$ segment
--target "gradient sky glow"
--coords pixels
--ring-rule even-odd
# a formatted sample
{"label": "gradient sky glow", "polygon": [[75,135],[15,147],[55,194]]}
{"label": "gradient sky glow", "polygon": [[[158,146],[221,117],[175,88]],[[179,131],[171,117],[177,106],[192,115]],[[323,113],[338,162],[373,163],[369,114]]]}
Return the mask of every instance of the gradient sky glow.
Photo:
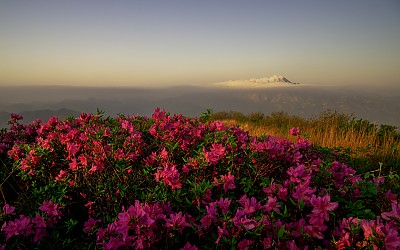
{"label": "gradient sky glow", "polygon": [[0,2],[0,85],[36,84],[116,86],[150,86],[213,83],[233,79],[245,79],[279,74],[297,82],[315,84],[400,84],[400,0],[347,0],[325,1],[318,0],[268,1],[167,0],[123,0],[119,1],[87,0],[64,1],[44,0],[5,0]]}

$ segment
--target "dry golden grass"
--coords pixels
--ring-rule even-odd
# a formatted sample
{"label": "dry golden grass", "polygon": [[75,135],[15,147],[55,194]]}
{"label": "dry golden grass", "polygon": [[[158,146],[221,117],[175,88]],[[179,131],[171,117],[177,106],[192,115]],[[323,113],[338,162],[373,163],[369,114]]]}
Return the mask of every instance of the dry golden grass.
{"label": "dry golden grass", "polygon": [[[351,148],[356,157],[368,157],[373,156],[377,158],[383,157],[399,159],[400,142],[394,138],[390,137],[383,139],[376,134],[375,132],[359,131],[354,128],[339,129],[337,122],[326,122],[322,124],[317,121],[316,122],[304,123],[303,126],[299,126],[302,134],[314,144],[328,148]],[[237,125],[246,131],[248,131],[251,136],[260,137],[258,136],[269,135],[279,137],[284,137],[294,142],[297,138],[288,134],[287,130],[269,126],[258,126],[248,122],[239,123],[232,119],[224,120],[227,125]]]}

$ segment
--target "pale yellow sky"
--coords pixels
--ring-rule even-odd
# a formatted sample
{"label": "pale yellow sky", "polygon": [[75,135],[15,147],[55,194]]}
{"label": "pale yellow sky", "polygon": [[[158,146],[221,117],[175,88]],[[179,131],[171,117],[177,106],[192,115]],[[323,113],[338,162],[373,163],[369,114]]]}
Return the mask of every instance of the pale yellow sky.
{"label": "pale yellow sky", "polygon": [[255,78],[274,75],[284,75],[292,81],[315,84],[400,84],[400,5],[397,0],[351,2],[342,0],[329,2],[307,0],[274,2],[264,1],[232,1],[229,5],[213,1],[171,1],[167,3],[163,1],[70,1],[60,2],[42,0],[33,2],[16,0],[0,2],[0,85],[61,85],[132,86],[157,86],[210,83],[236,79]]}

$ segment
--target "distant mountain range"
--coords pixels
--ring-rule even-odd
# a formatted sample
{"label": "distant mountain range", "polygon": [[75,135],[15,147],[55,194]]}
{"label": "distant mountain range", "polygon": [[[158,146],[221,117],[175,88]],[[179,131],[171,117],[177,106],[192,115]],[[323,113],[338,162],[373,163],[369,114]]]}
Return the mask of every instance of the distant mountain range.
{"label": "distant mountain range", "polygon": [[[285,78],[277,77],[279,84],[285,84],[289,86],[278,86],[267,88],[236,88],[217,86],[213,85],[204,87],[198,86],[182,86],[163,88],[112,88],[47,86],[25,87],[5,87],[0,92],[0,127],[5,127],[11,113],[18,113],[22,115],[26,123],[36,119],[46,121],[51,116],[56,116],[62,119],[70,116],[77,117],[81,112],[96,113],[98,109],[113,117],[119,114],[151,116],[156,107],[161,107],[172,114],[177,113],[193,117],[198,116],[209,108],[215,112],[224,111],[235,111],[244,113],[261,112],[268,114],[281,111],[304,117],[316,116],[327,109],[347,114],[354,114],[355,117],[365,119],[378,124],[385,124],[400,126],[400,92],[393,91],[389,94],[379,94],[375,91],[366,91],[356,88],[317,86],[302,84],[293,84]],[[272,80],[262,78],[248,81],[257,84],[263,84]]]}

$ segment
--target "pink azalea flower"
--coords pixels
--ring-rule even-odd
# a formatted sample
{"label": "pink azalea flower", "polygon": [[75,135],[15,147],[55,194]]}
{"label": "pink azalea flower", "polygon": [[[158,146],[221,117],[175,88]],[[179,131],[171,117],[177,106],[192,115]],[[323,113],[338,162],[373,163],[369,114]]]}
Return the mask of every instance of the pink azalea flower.
{"label": "pink azalea flower", "polygon": [[87,167],[88,165],[88,158],[84,155],[79,155],[78,158],[82,166]]}
{"label": "pink azalea flower", "polygon": [[300,237],[302,236],[301,233],[303,231],[306,224],[305,218],[304,220],[303,218],[299,220],[300,221],[294,222],[292,224],[292,228],[294,229],[296,229],[291,231],[290,235],[294,237]]}
{"label": "pink azalea flower", "polygon": [[180,212],[176,214],[171,214],[169,219],[166,220],[166,225],[168,229],[170,227],[176,230],[177,228],[179,233],[181,233],[185,227],[190,227],[190,224],[187,223],[185,217],[182,213],[183,212]]}
{"label": "pink azalea flower", "polygon": [[24,118],[22,116],[18,114],[12,113],[10,116],[12,120],[21,120]]}
{"label": "pink azalea flower", "polygon": [[348,232],[344,232],[342,236],[335,242],[335,245],[336,249],[343,250],[348,249],[351,245],[351,241],[350,243],[351,238],[350,234]]}
{"label": "pink azalea flower", "polygon": [[3,212],[5,215],[10,214],[16,214],[14,213],[13,213],[15,209],[16,208],[8,204],[5,204],[3,207]]}
{"label": "pink azalea flower", "polygon": [[107,161],[102,157],[99,157],[95,158],[92,164],[92,166],[90,170],[88,171],[91,173],[97,172],[98,171],[102,171],[104,168],[104,164],[105,166],[104,162]]}
{"label": "pink azalea flower", "polygon": [[266,249],[272,248],[273,241],[271,236],[267,236],[269,237],[264,238],[261,242],[265,250]]}
{"label": "pink azalea flower", "polygon": [[110,134],[110,129],[111,128],[107,127],[104,132],[103,136],[108,137],[112,136],[111,132]]}
{"label": "pink azalea flower", "polygon": [[253,241],[245,239],[243,239],[243,240],[239,242],[238,247],[239,250],[246,250],[251,249],[251,245],[253,244]]}
{"label": "pink azalea flower", "polygon": [[238,209],[236,212],[234,219],[233,217],[232,220],[235,226],[240,227],[241,223],[240,219],[241,221],[241,218],[246,214],[242,211],[244,210]]}
{"label": "pink azalea flower", "polygon": [[296,151],[296,152],[292,154],[293,160],[292,160],[293,162],[298,163],[303,156],[299,151]]}
{"label": "pink azalea flower", "polygon": [[122,120],[121,123],[121,128],[128,131],[133,132],[134,130],[133,126],[131,122],[127,120]]}
{"label": "pink azalea flower", "polygon": [[311,141],[308,140],[304,138],[300,137],[299,136],[296,142],[296,147],[300,149],[305,149],[309,148],[312,144]]}
{"label": "pink azalea flower", "polygon": [[204,155],[206,159],[207,162],[211,164],[217,164],[219,161],[219,156],[216,154],[212,152],[205,152]]}
{"label": "pink azalea flower", "polygon": [[160,154],[161,158],[166,161],[167,159],[168,161],[168,151],[164,148],[163,148]]}
{"label": "pink azalea flower", "polygon": [[332,175],[334,179],[334,183],[336,187],[342,187],[345,183],[345,181],[350,181],[348,182],[354,183],[361,178],[359,176],[355,176],[356,171],[345,164],[341,163],[335,160],[332,164],[330,171],[332,172]]}
{"label": "pink azalea flower", "polygon": [[200,220],[201,224],[202,227],[206,227],[210,225],[214,222],[216,221],[216,216],[217,214],[214,207],[214,206],[209,205],[211,206],[206,206],[206,210],[207,214]]}
{"label": "pink azalea flower", "polygon": [[[136,200],[134,205],[132,205],[125,211],[124,207],[122,212],[118,214],[118,218],[113,224],[109,224],[110,230],[114,231],[122,235],[122,240],[125,242],[129,241],[130,234],[130,230],[138,231],[142,230],[138,228],[150,228],[153,224],[155,220],[150,217],[148,213],[144,210],[144,206],[137,200]],[[136,243],[140,245],[144,243],[142,241],[140,244],[139,240],[136,240]]]}
{"label": "pink azalea flower", "polygon": [[86,142],[88,140],[88,136],[86,134],[82,133],[79,135],[79,140],[83,141],[81,142]]}
{"label": "pink azalea flower", "polygon": [[385,180],[386,179],[382,176],[377,176],[379,177],[373,177],[373,181],[377,186],[381,186],[379,185],[384,184]]}
{"label": "pink azalea flower", "polygon": [[219,143],[214,143],[213,145],[212,143],[211,152],[212,152],[216,154],[221,157],[221,158],[225,156],[226,152],[226,151],[225,147],[221,146],[223,145]]}
{"label": "pink azalea flower", "polygon": [[217,164],[221,158],[225,157],[226,153],[225,151],[226,151],[225,147],[221,146],[223,145],[219,143],[213,143],[210,151],[205,151],[204,149],[204,155],[208,163],[213,164]]}
{"label": "pink azalea flower", "polygon": [[149,130],[149,132],[152,136],[156,136],[157,135],[157,131],[156,126],[157,128],[156,124],[153,124]]}
{"label": "pink azalea flower", "polygon": [[391,205],[392,207],[392,211],[388,212],[383,212],[382,214],[382,218],[387,220],[391,220],[391,219],[395,220],[399,220],[400,222],[400,203],[399,205],[395,205],[397,204],[393,202]]}
{"label": "pink azalea flower", "polygon": [[295,187],[295,191],[292,193],[292,197],[296,199],[299,203],[301,200],[308,201],[309,201],[311,197],[311,195],[317,190],[314,188],[312,188],[308,185],[310,184],[309,181],[305,181],[307,182],[301,183]]}
{"label": "pink azalea flower", "polygon": [[290,134],[295,136],[300,134],[300,129],[297,127],[292,127],[291,129],[290,127],[289,134]]}
{"label": "pink azalea flower", "polygon": [[268,213],[272,211],[280,212],[280,208],[279,210],[280,205],[277,201],[276,197],[269,197],[269,198],[266,205],[265,204],[265,209]]}
{"label": "pink azalea flower", "polygon": [[28,236],[33,234],[31,219],[23,215],[20,215],[20,218],[13,221],[7,222],[4,223],[1,229],[5,233],[6,239],[6,240],[10,239],[13,235],[19,236],[17,235],[24,236]]}
{"label": "pink azalea flower", "polygon": [[223,186],[225,194],[228,190],[235,189],[236,187],[234,183],[234,179],[235,179],[233,175],[232,176],[230,172],[228,172],[228,175],[221,175],[222,182],[224,183]]}
{"label": "pink azalea flower", "polygon": [[164,109],[164,107],[160,112],[160,108],[157,107],[152,115],[152,119],[158,120],[162,120],[165,117],[166,113]]}
{"label": "pink azalea flower", "polygon": [[216,244],[218,245],[220,241],[223,236],[228,236],[229,234],[228,230],[226,228],[226,224],[224,221],[223,227],[224,228],[222,228],[218,226],[218,237],[215,243]]}
{"label": "pink azalea flower", "polygon": [[73,157],[72,162],[69,163],[69,167],[72,171],[76,171],[78,168],[78,164],[75,158],[74,159]]}
{"label": "pink azalea flower", "polygon": [[385,198],[393,203],[398,204],[398,194],[391,193],[393,192],[390,190],[388,190],[385,195]]}
{"label": "pink azalea flower", "polygon": [[286,246],[287,244],[287,249],[292,250],[301,250],[301,248],[299,248],[296,244],[294,240],[290,240],[292,241],[287,241]]}
{"label": "pink azalea flower", "polygon": [[114,158],[118,160],[124,160],[125,156],[126,157],[123,149],[117,149],[114,154]]}
{"label": "pink azalea flower", "polygon": [[221,197],[219,201],[217,203],[218,207],[220,208],[222,213],[224,214],[228,212],[230,204],[231,204],[231,200],[228,199],[230,198],[225,198]]}
{"label": "pink azalea flower", "polygon": [[368,221],[364,219],[361,219],[360,221],[360,225],[364,232],[364,237],[367,241],[369,238],[369,237],[374,235],[373,229],[375,226],[375,221]]}
{"label": "pink azalea flower", "polygon": [[179,250],[198,250],[198,249],[194,244],[193,246],[188,242],[187,242],[184,247]]}
{"label": "pink azalea flower", "polygon": [[188,174],[190,170],[189,167],[188,169],[189,164],[184,164],[182,168],[182,172],[186,174]]}
{"label": "pink azalea flower", "polygon": [[216,178],[214,178],[214,180],[213,184],[214,184],[218,187],[220,187],[222,185],[224,189],[225,194],[228,190],[235,189],[236,187],[234,183],[234,176],[229,172],[228,171],[228,175],[220,175],[221,178],[219,180]]}
{"label": "pink azalea flower", "polygon": [[132,219],[136,221],[138,221],[144,226],[150,227],[153,222],[154,224],[154,219],[152,219],[146,211],[146,206],[141,204],[140,201],[136,200],[135,199],[135,203],[133,207],[132,205],[128,208],[127,212],[131,218]]}
{"label": "pink azalea flower", "polygon": [[32,223],[35,224],[35,230],[34,243],[36,243],[40,241],[43,237],[47,236],[46,225],[45,220],[44,222],[44,217],[37,215],[36,216],[36,217],[32,219]]}
{"label": "pink azalea flower", "polygon": [[284,188],[283,186],[280,186],[278,190],[278,195],[277,193],[278,198],[282,200],[286,200],[287,198],[288,192],[288,188]]}
{"label": "pink azalea flower", "polygon": [[92,173],[99,171],[103,169],[101,165],[95,165],[93,162],[91,169],[90,168],[89,172]]}
{"label": "pink azalea flower", "polygon": [[8,240],[14,235],[19,235],[19,230],[17,224],[13,221],[9,221],[11,222],[4,222],[4,224],[2,226],[1,231],[3,231],[5,235],[6,240]]}
{"label": "pink azalea flower", "polygon": [[323,239],[326,237],[323,234],[323,233],[327,228],[327,226],[325,225],[306,225],[304,229],[306,233],[307,233],[312,237],[319,239]]}
{"label": "pink azalea flower", "polygon": [[101,220],[100,219],[96,220],[91,217],[89,217],[88,222],[87,220],[84,224],[84,226],[83,230],[87,232],[89,232],[93,230],[96,225],[97,222],[101,222]]}
{"label": "pink azalea flower", "polygon": [[262,209],[262,207],[255,197],[251,197],[250,200],[245,193],[238,201],[240,205],[241,204],[244,208],[242,211],[246,214],[250,214],[255,212],[258,210]]}
{"label": "pink azalea flower", "polygon": [[218,120],[214,122],[213,125],[215,125],[216,129],[219,131],[226,130],[228,127],[221,121]]}
{"label": "pink azalea flower", "polygon": [[334,210],[338,207],[338,203],[336,202],[330,202],[330,197],[327,193],[325,196],[321,197],[317,197],[314,195],[313,194],[310,201],[313,206],[312,214],[321,214],[325,220],[325,221],[329,221],[329,211],[333,211]]}
{"label": "pink azalea flower", "polygon": [[240,218],[240,225],[241,225],[247,230],[251,230],[258,226],[258,222],[256,220],[252,219],[248,219],[246,215],[244,217]]}
{"label": "pink azalea flower", "polygon": [[74,143],[67,143],[67,150],[70,156],[74,156],[79,150],[79,145]]}
{"label": "pink azalea flower", "polygon": [[39,227],[46,228],[46,224],[45,219],[44,217],[37,214],[36,214],[35,218],[32,219],[32,223],[35,224],[36,229],[37,228]]}
{"label": "pink azalea flower", "polygon": [[39,207],[39,210],[48,214],[46,215],[53,216],[59,218],[61,218],[62,214],[63,213],[59,210],[63,207],[56,203],[55,203],[50,200],[51,201],[43,201],[43,205]]}
{"label": "pink azalea flower", "polygon": [[21,161],[21,167],[20,165],[21,170],[25,171],[25,172],[31,169],[31,167],[29,161],[25,158],[24,157]]}
{"label": "pink azalea flower", "polygon": [[310,217],[309,223],[312,225],[323,225],[324,223],[325,215],[322,213],[313,213],[307,216]]}
{"label": "pink azalea flower", "polygon": [[384,229],[386,237],[385,238],[385,246],[387,250],[396,250],[400,249],[400,238],[398,234],[398,230],[394,227],[392,227],[389,223],[385,225]]}
{"label": "pink azalea flower", "polygon": [[105,248],[103,249],[112,250],[116,250],[123,246],[124,244],[124,243],[120,237],[110,237],[109,241],[106,245],[102,246]]}
{"label": "pink azalea flower", "polygon": [[59,175],[56,177],[54,178],[58,181],[60,181],[64,180],[64,178],[68,176],[68,172],[63,170],[60,170]]}
{"label": "pink azalea flower", "polygon": [[52,125],[52,126],[57,124],[58,122],[58,118],[54,116],[51,116],[48,121],[48,124]]}
{"label": "pink azalea flower", "polygon": [[210,188],[206,189],[204,194],[202,198],[203,199],[203,203],[205,203],[205,204],[211,201],[212,199],[212,192]]}
{"label": "pink azalea flower", "polygon": [[175,164],[170,163],[166,163],[166,164],[163,170],[158,169],[155,175],[156,182],[157,181],[163,181],[164,185],[169,186],[170,186],[172,190],[177,189],[181,189],[182,185],[179,178],[180,176]]}
{"label": "pink azalea flower", "polygon": [[295,168],[291,167],[286,171],[287,173],[290,177],[290,181],[294,183],[300,183],[309,179],[310,176],[305,169],[305,166],[301,164],[300,164]]}
{"label": "pink azalea flower", "polygon": [[267,186],[268,187],[263,188],[263,192],[268,196],[272,196],[276,191],[279,187],[279,185],[278,185],[274,182],[272,182],[272,183]]}

